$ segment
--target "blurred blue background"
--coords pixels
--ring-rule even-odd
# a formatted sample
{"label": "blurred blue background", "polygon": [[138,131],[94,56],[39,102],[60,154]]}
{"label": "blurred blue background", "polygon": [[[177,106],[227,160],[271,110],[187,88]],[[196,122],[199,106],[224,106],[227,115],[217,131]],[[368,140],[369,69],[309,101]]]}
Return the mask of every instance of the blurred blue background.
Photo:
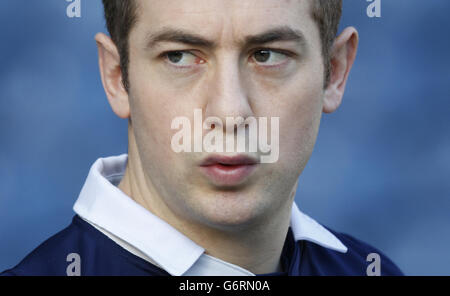
{"label": "blurred blue background", "polygon": [[[334,114],[324,115],[315,150],[301,178],[296,200],[300,208],[320,222],[337,230],[348,233],[377,247],[393,259],[407,275],[450,275],[450,34],[449,1],[439,0],[382,0],[382,18],[369,18],[366,14],[366,0],[344,0],[344,11],[341,27],[353,24],[360,32],[360,47],[341,108]],[[66,14],[67,1],[61,0],[32,1],[24,0],[2,0],[0,6],[0,25],[2,29],[0,83],[0,270],[12,267],[43,241],[69,224],[73,215],[72,208],[92,163],[99,157],[120,154],[127,151],[127,121],[115,117],[108,104],[99,78],[96,46],[93,37],[99,31],[106,32],[100,0],[81,0],[81,18],[68,18]]]}

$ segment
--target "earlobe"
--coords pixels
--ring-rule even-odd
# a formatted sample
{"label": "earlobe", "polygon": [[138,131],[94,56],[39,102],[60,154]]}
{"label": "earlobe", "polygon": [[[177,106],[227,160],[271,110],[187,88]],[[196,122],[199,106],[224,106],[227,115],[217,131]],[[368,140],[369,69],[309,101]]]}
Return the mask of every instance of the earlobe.
{"label": "earlobe", "polygon": [[349,73],[355,60],[358,44],[358,33],[354,27],[348,27],[336,38],[331,53],[331,69],[330,80],[325,90],[323,105],[323,113],[332,113],[340,106],[344,92]]}
{"label": "earlobe", "polygon": [[128,118],[130,115],[129,98],[128,94],[123,85],[122,80],[122,73],[120,65],[120,56],[114,43],[111,38],[102,33],[98,33],[95,37],[98,49],[99,61],[99,66],[102,83],[109,103],[114,113],[121,118]]}

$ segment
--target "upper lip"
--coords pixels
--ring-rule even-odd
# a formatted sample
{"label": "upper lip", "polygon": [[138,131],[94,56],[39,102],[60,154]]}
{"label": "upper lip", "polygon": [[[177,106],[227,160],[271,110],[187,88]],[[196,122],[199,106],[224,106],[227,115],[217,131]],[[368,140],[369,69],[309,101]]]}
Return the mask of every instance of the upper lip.
{"label": "upper lip", "polygon": [[217,164],[228,165],[252,165],[257,163],[257,161],[253,158],[249,156],[245,155],[226,156],[222,155],[214,155],[207,157],[201,164],[201,166],[209,166]]}

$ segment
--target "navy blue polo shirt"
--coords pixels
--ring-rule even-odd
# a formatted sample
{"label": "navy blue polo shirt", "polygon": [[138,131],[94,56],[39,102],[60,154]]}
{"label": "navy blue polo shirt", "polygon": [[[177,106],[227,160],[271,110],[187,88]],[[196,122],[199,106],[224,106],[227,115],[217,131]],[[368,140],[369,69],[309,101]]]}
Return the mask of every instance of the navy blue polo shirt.
{"label": "navy blue polo shirt", "polygon": [[[67,269],[71,262],[67,260],[68,254],[74,253],[79,254],[80,258],[81,275],[90,276],[100,275],[105,276],[121,275],[134,276],[169,276],[170,274],[158,267],[127,251],[91,225],[76,215],[69,226],[43,243],[22,260],[18,265],[11,269],[5,271],[0,275],[40,275],[63,276],[67,275]],[[345,275],[367,276],[366,270],[370,262],[367,261],[367,254],[376,253],[380,255],[381,275],[403,275],[396,265],[380,251],[348,235],[329,230],[345,244],[349,250],[345,253],[337,252],[308,241],[294,241],[292,230],[290,228],[281,255],[281,261],[284,272],[266,275],[312,276]]]}

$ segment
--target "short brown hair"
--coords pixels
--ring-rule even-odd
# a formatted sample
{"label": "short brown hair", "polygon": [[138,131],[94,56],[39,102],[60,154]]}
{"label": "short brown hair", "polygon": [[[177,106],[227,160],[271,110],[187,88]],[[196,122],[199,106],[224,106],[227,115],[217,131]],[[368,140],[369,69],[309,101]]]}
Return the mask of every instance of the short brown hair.
{"label": "short brown hair", "polygon": [[318,25],[322,44],[322,54],[324,61],[325,70],[324,77],[324,87],[327,86],[330,78],[331,70],[331,57],[330,55],[334,40],[337,34],[338,28],[342,13],[342,0],[312,0],[313,2],[312,14],[314,19]]}
{"label": "short brown hair", "polygon": [[[128,39],[129,34],[137,18],[137,12],[135,0],[102,0],[104,6],[104,10],[107,28],[113,41],[116,45],[118,49],[120,57],[120,64],[122,72],[122,81],[124,86],[127,91],[129,90],[128,71],[129,56]],[[322,53],[324,60],[325,71],[324,76],[324,85],[326,86],[329,82],[331,70],[330,57],[330,52],[337,32],[342,10],[342,0],[312,0],[312,16],[318,25],[322,44]]]}

